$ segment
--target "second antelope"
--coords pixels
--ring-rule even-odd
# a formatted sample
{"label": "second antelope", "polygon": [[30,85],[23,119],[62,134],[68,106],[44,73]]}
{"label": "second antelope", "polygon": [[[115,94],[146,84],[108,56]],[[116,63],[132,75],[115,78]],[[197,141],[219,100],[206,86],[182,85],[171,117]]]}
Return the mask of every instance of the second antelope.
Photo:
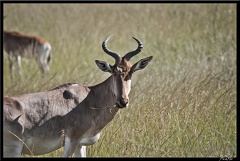
{"label": "second antelope", "polygon": [[129,61],[132,57],[140,52],[143,46],[139,40],[133,37],[138,42],[138,48],[122,57],[117,53],[108,49],[106,44],[111,36],[101,43],[104,51],[115,59],[115,64],[111,65],[105,61],[95,60],[96,64],[102,71],[111,73],[111,76],[101,83],[93,86],[87,86],[69,83],[58,87],[49,91],[36,93],[32,93],[13,97],[4,97],[3,122],[3,153],[4,157],[18,157],[22,154],[35,155],[40,155],[48,153],[58,149],[64,146],[62,157],[71,157],[75,153],[75,157],[86,157],[86,146],[92,145],[98,141],[101,132],[108,123],[112,120],[119,110],[128,106],[129,102],[129,95],[131,87],[131,78],[133,73],[146,67],[151,60],[152,56],[140,60],[132,66]]}
{"label": "second antelope", "polygon": [[43,39],[39,37],[26,35],[16,32],[12,32],[3,30],[3,47],[6,52],[8,55],[9,62],[9,66],[12,82],[14,79],[14,74],[13,72],[14,68],[14,64],[16,64],[17,62],[18,73],[20,76],[20,78],[23,78],[22,70],[21,65],[21,57],[33,59],[35,59],[42,73],[45,73],[49,71],[49,64],[51,59],[50,54],[51,50],[51,46],[50,43]]}

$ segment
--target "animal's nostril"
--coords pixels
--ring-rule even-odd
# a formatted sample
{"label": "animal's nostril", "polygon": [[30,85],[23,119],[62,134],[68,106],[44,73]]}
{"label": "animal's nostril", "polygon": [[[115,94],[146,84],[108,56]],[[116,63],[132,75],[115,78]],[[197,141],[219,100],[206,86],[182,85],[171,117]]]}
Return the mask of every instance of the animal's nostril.
{"label": "animal's nostril", "polygon": [[125,106],[127,105],[128,101],[128,99],[120,99],[120,103]]}
{"label": "animal's nostril", "polygon": [[128,99],[127,98],[125,102],[126,102],[127,105],[128,103]]}

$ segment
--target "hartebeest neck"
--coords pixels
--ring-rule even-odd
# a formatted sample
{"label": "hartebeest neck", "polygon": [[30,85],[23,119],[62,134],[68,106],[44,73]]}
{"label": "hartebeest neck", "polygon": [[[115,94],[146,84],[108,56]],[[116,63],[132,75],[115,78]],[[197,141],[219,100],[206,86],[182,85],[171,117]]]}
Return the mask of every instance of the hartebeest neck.
{"label": "hartebeest neck", "polygon": [[99,84],[92,86],[87,87],[90,89],[89,93],[85,99],[74,109],[68,114],[67,114],[65,118],[67,120],[64,122],[69,122],[70,124],[74,124],[74,122],[86,122],[83,124],[79,124],[80,128],[86,129],[90,130],[92,134],[90,135],[94,135],[100,132],[114,117],[118,111],[119,109],[115,106],[116,102],[116,98],[113,90],[114,80],[113,76],[111,76],[108,78],[103,82]]}
{"label": "hartebeest neck", "polygon": [[118,108],[116,106],[115,108],[116,101],[116,97],[114,89],[115,87],[115,83],[114,76],[110,76],[110,77],[106,79],[106,80],[101,83],[98,84],[94,86],[89,87],[90,89],[89,97],[88,97],[90,102],[91,100],[91,105],[94,107],[92,108],[101,109],[103,110],[104,108],[111,109],[115,109],[117,110],[113,110],[117,112]]}

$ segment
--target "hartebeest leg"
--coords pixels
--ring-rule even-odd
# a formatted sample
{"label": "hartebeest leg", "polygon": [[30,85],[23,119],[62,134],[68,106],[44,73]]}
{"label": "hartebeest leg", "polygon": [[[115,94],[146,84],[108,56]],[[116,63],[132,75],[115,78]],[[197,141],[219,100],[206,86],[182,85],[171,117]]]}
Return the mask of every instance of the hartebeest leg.
{"label": "hartebeest leg", "polygon": [[21,65],[21,56],[17,54],[17,56],[15,56],[13,52],[11,52],[8,54],[9,64],[9,68],[11,76],[11,80],[13,81],[15,80],[14,73],[14,64],[17,63],[18,73],[21,79],[23,78],[22,70]]}
{"label": "hartebeest leg", "polygon": [[86,157],[86,146],[81,146],[83,145],[79,144],[76,149],[75,152],[75,156],[78,157]]}
{"label": "hartebeest leg", "polygon": [[11,78],[12,82],[15,78],[14,77],[14,72],[13,74],[14,70],[14,61],[15,63],[14,57],[12,52],[8,53],[9,64],[9,68],[11,76]]}
{"label": "hartebeest leg", "polygon": [[23,79],[22,69],[21,64],[21,57],[19,54],[17,57],[18,73],[21,79]]}
{"label": "hartebeest leg", "polygon": [[40,52],[40,58],[37,58],[37,61],[40,69],[42,73],[45,73],[49,71],[49,63],[51,58],[50,57],[51,47],[49,43],[45,43],[41,48],[39,52]]}
{"label": "hartebeest leg", "polygon": [[75,150],[77,146],[78,141],[74,139],[72,139],[68,137],[66,137],[65,140],[64,150],[62,156],[65,157],[72,157]]}
{"label": "hartebeest leg", "polygon": [[42,74],[47,73],[45,72],[49,70],[50,69],[46,68],[47,64],[46,64],[42,61],[41,60],[37,60],[38,65],[40,70]]}

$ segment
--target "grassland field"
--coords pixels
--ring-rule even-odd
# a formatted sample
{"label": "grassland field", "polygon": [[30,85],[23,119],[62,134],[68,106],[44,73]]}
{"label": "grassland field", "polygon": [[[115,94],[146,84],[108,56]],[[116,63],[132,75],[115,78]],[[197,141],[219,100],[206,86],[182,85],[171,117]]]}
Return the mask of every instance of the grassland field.
{"label": "grassland field", "polygon": [[[135,3],[129,4],[96,4],[78,3],[74,4],[60,3],[49,4],[5,3],[3,7],[3,12],[6,17],[3,24],[4,30],[21,32],[25,34],[39,36],[49,41],[52,46],[52,61],[50,67],[50,71],[46,76],[42,76],[35,61],[22,58],[22,65],[24,77],[23,81],[17,80],[11,84],[7,55],[3,50],[3,96],[10,96],[33,92],[45,91],[68,82],[77,82],[81,84],[93,85],[104,81],[111,74],[100,71],[95,63],[95,59],[104,60],[113,65],[114,59],[103,52],[101,44],[108,36],[113,35],[108,44],[108,48],[122,55],[137,48],[137,43],[131,38],[134,36],[143,42],[143,51],[131,59],[132,64],[142,58],[153,55],[153,59],[145,69],[134,74],[132,78],[132,89],[130,95],[130,104],[127,108],[120,111],[114,119],[103,130],[99,141],[94,145],[87,147],[87,157],[223,157],[237,157],[237,133],[236,124],[237,120],[236,105],[236,4],[232,3],[193,3],[189,4],[145,3],[139,4]],[[63,148],[48,154],[39,156],[32,156],[22,155],[22,157],[61,157]]]}

